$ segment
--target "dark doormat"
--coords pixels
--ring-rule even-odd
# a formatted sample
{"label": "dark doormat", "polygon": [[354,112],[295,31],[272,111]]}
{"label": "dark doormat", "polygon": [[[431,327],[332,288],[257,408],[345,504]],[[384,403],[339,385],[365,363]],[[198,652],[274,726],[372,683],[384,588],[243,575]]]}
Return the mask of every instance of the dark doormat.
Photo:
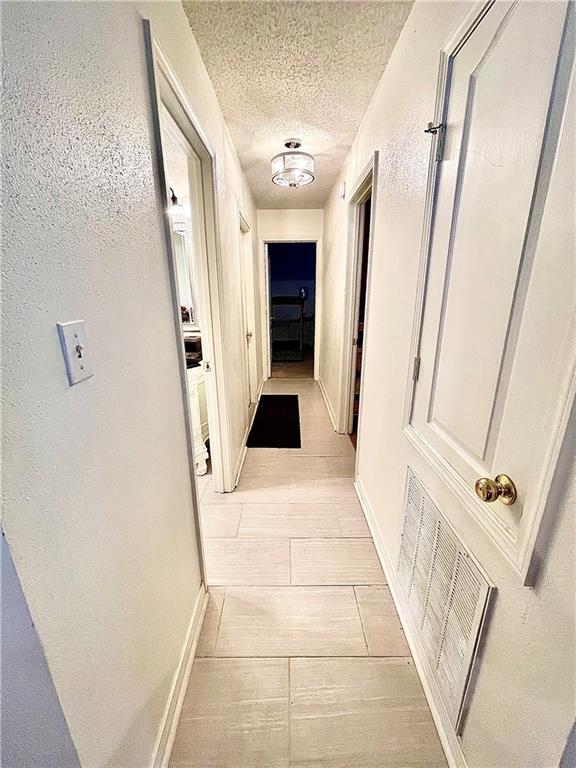
{"label": "dark doormat", "polygon": [[247,442],[247,448],[300,448],[301,444],[298,395],[262,395],[259,402],[253,424]]}

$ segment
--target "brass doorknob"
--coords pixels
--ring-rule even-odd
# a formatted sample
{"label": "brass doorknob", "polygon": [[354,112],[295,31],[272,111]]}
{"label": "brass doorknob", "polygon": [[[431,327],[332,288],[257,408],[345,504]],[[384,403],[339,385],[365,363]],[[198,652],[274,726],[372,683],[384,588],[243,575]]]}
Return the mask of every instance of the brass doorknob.
{"label": "brass doorknob", "polygon": [[498,474],[494,480],[487,478],[481,478],[476,481],[475,486],[475,492],[482,501],[487,502],[493,502],[497,499],[506,505],[513,505],[517,498],[517,493],[516,488],[511,478],[504,474]]}

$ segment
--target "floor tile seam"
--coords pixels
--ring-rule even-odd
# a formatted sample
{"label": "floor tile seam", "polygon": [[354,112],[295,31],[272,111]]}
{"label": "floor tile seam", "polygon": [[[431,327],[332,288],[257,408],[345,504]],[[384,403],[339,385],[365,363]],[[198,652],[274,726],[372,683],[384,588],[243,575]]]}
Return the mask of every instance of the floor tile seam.
{"label": "floor tile seam", "polygon": [[291,658],[287,656],[288,674],[288,711],[287,713],[288,717],[288,758],[290,762],[290,756],[292,753],[292,729],[291,725],[292,721],[291,712],[292,703],[291,676]]}
{"label": "floor tile seam", "polygon": [[362,615],[359,604],[358,599],[356,588],[357,584],[353,588],[356,607],[361,627],[367,654],[371,656],[370,651],[368,644],[368,641],[363,619],[362,620]]}
{"label": "floor tile seam", "polygon": [[216,538],[220,541],[237,541],[248,542],[269,541],[271,540],[279,542],[284,541],[294,542],[315,541],[336,541],[340,542],[351,541],[356,541],[360,540],[365,541],[369,539],[373,542],[370,535],[364,536],[299,536],[250,536],[247,535],[243,536],[234,536],[206,537],[204,538]]}
{"label": "floor tile seam", "polygon": [[249,583],[243,584],[209,584],[210,587],[225,589],[265,589],[287,589],[294,588],[310,590],[327,588],[330,589],[344,589],[351,590],[355,587],[374,587],[389,586],[380,582],[375,583],[371,582],[354,582],[355,583],[305,584],[275,583],[267,584],[263,583],[253,584]]}
{"label": "floor tile seam", "polygon": [[247,655],[231,655],[221,656],[217,655],[198,657],[193,661],[200,660],[260,660],[264,661],[275,660],[288,660],[288,661],[301,659],[324,660],[368,659],[373,660],[384,659],[388,660],[409,661],[414,665],[414,659],[410,656],[404,656],[396,654],[378,654],[372,655],[367,653],[359,654],[350,654],[346,655],[338,654],[323,655],[317,654],[288,654],[282,653],[277,655],[265,655],[261,654]]}
{"label": "floor tile seam", "polygon": [[[318,481],[329,480],[344,480],[353,479],[353,476],[345,474],[331,473],[327,473],[320,476],[316,475],[314,476],[309,475],[305,477],[301,476],[297,478],[299,481],[308,480],[314,480]],[[283,479],[285,478],[294,479],[294,476],[290,474],[282,474],[276,475],[272,472],[264,474],[256,474],[252,471],[248,471],[240,477],[240,482],[243,480],[255,480],[261,478],[276,478]]]}
{"label": "floor tile seam", "polygon": [[228,588],[224,587],[224,593],[222,601],[222,605],[221,605],[219,614],[218,623],[213,646],[213,653],[215,653],[219,636],[224,610],[227,594],[227,589]]}
{"label": "floor tile seam", "polygon": [[269,506],[290,505],[305,505],[309,506],[324,505],[344,506],[349,502],[343,501],[285,501],[264,501],[259,500],[255,501],[246,501],[220,504],[214,503],[204,505],[204,508],[220,506],[234,506],[234,504],[241,506],[250,506],[265,505]]}
{"label": "floor tile seam", "polygon": [[241,589],[258,589],[262,588],[269,589],[285,589],[295,587],[303,589],[334,588],[342,588],[351,589],[355,586],[363,587],[368,586],[384,586],[380,583],[376,584],[368,584],[364,583],[354,584],[304,584],[300,585],[286,584],[266,584],[262,583],[254,584],[247,583],[245,584],[210,584],[209,587],[224,589],[224,588]]}
{"label": "floor tile seam", "polygon": [[343,587],[347,586],[352,587],[359,586],[357,587],[374,586],[387,586],[386,582],[364,581],[354,581],[347,583],[338,582],[332,583],[315,583],[311,584],[305,583],[292,583],[286,586],[300,586],[323,587],[323,586],[330,587]]}
{"label": "floor tile seam", "polygon": [[240,504],[241,509],[240,510],[239,518],[238,519],[238,523],[235,536],[234,539],[239,539],[240,537],[239,535],[243,517],[244,511],[244,504]]}

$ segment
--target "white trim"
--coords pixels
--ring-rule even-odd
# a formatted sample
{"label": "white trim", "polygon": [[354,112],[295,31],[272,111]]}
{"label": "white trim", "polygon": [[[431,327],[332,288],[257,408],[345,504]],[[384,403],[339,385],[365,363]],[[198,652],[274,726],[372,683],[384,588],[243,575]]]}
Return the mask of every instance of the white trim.
{"label": "white trim", "polygon": [[428,664],[424,651],[420,646],[419,635],[413,621],[409,607],[405,600],[397,578],[395,566],[389,558],[384,545],[383,538],[360,477],[357,476],[354,484],[357,495],[370,529],[376,550],[384,571],[388,585],[406,637],[443,748],[450,768],[468,768],[460,740],[456,734],[436,683]]}
{"label": "white trim", "polygon": [[321,392],[333,427],[337,433],[337,423],[335,413],[327,391],[327,390],[322,379],[320,375],[317,380]]}
{"label": "white trim", "polygon": [[[440,177],[441,163],[436,163],[436,152],[440,134],[436,134],[431,142],[429,159],[421,241],[417,288],[414,309],[409,370],[408,368],[403,421],[404,428],[410,423],[415,392],[416,383],[413,379],[413,361],[419,355],[421,335],[425,304],[425,298],[431,247],[431,239],[437,193]],[[435,125],[446,122],[448,103],[446,97],[451,71],[451,59],[473,32],[496,0],[482,0],[473,4],[469,13],[440,53],[435,105],[432,119]]]}
{"label": "white trim", "polygon": [[238,484],[245,460],[247,451],[247,442],[250,431],[252,427],[265,382],[265,378],[262,378],[259,384],[256,396],[256,401],[251,407],[250,411],[251,411],[248,423],[243,439],[243,447],[239,455],[234,472],[234,489]]}
{"label": "white trim", "polygon": [[260,238],[263,245],[264,261],[265,329],[263,340],[263,346],[266,350],[267,378],[271,378],[272,372],[272,358],[270,330],[271,326],[270,313],[270,285],[268,245],[279,243],[315,243],[315,279],[314,326],[314,337],[313,341],[314,351],[314,369],[313,378],[318,381],[319,377],[320,358],[319,353],[320,349],[319,342],[320,337],[318,319],[319,315],[317,307],[322,306],[320,279],[322,244],[322,237],[317,234],[309,236],[301,235],[293,237]]}
{"label": "white trim", "polygon": [[184,699],[186,692],[200,634],[208,601],[208,594],[202,582],[200,586],[173,681],[163,717],[160,725],[154,747],[151,768],[167,768],[171,753]]}
{"label": "white trim", "polygon": [[[360,254],[359,250],[361,218],[359,207],[370,195],[371,199],[371,215],[367,258],[368,272],[366,287],[366,297],[368,298],[371,266],[373,259],[373,248],[375,221],[374,213],[377,191],[378,152],[376,150],[356,180],[349,197],[347,207],[347,228],[346,265],[342,335],[342,344],[340,350],[340,384],[337,431],[342,434],[350,434],[352,415],[352,393],[355,376],[353,370],[354,357],[353,352],[354,327],[358,301],[358,286],[360,266]],[[365,318],[364,345],[366,340],[368,309],[368,301],[366,301]],[[358,434],[360,427],[360,413],[359,415]]]}
{"label": "white trim", "polygon": [[172,245],[171,226],[167,211],[167,191],[163,155],[160,118],[161,101],[156,48],[149,20],[143,18],[142,23],[150,100],[150,108],[154,142],[153,173],[157,196],[160,202],[158,209],[160,226],[164,233],[165,247],[165,255],[168,263],[172,304],[173,326],[177,343],[178,359],[184,416],[194,524],[198,546],[199,562],[201,577],[205,581],[205,560],[199,515],[194,442],[188,385],[188,380],[179,302],[175,258]]}
{"label": "white trim", "polygon": [[[194,141],[183,131],[185,137],[199,156],[202,167],[202,191],[204,207],[204,223],[206,246],[205,259],[206,263],[202,269],[203,299],[204,309],[209,311],[208,329],[205,333],[211,357],[212,372],[207,372],[206,383],[210,429],[212,436],[212,446],[217,446],[212,457],[213,463],[214,491],[233,491],[233,469],[234,459],[232,455],[231,440],[230,414],[227,406],[226,373],[227,362],[222,343],[220,287],[222,282],[221,247],[220,240],[216,156],[214,150],[205,133],[190,101],[168,59],[153,35],[149,20],[143,19],[144,27],[148,37],[157,104],[151,107],[158,112],[158,105],[162,103],[160,78],[164,79],[189,124],[194,137]],[[157,151],[161,165],[163,161],[160,141]],[[164,209],[167,202],[161,198]],[[165,192],[161,183],[161,196]]]}
{"label": "white trim", "polygon": [[256,350],[254,346],[256,342],[256,318],[254,310],[254,264],[253,243],[249,225],[239,208],[238,262],[239,266],[242,317],[243,325],[241,343],[244,349],[244,356],[246,368],[245,375],[245,385],[247,389],[249,411],[257,401],[257,371]]}
{"label": "white trim", "polygon": [[263,322],[262,337],[263,371],[266,378],[271,378],[272,357],[271,353],[270,330],[271,319],[270,308],[270,293],[269,286],[270,282],[269,269],[268,242],[263,240],[263,277],[262,294],[264,298],[262,309]]}
{"label": "white trim", "polygon": [[239,211],[240,225],[240,226],[242,233],[246,234],[246,233],[250,232],[251,228],[243,214],[241,210]]}
{"label": "white trim", "polygon": [[[532,558],[569,419],[576,397],[576,352],[567,347],[565,354],[566,368],[558,393],[558,408],[555,412],[546,436],[547,444],[533,504],[524,506],[523,519],[529,521],[529,526],[516,534],[505,526],[496,510],[479,501],[465,480],[424,435],[420,434],[412,424],[417,382],[413,380],[414,358],[419,357],[424,318],[434,219],[440,175],[440,164],[435,161],[437,136],[431,145],[418,278],[403,418],[403,433],[448,487],[460,500],[473,519],[489,537],[498,551],[511,566],[524,585],[530,585]],[[461,25],[441,52],[434,118],[434,123],[445,123],[448,106],[448,91],[450,83],[452,60],[494,4],[494,0],[476,3]],[[562,83],[568,90],[573,59],[565,52],[573,49],[564,37],[559,54],[558,72],[563,71]],[[556,110],[555,125],[557,134],[556,152],[562,137],[562,129],[564,109]],[[571,10],[570,6],[567,11],[565,30],[570,30]],[[546,171],[551,174],[552,164]],[[546,136],[542,146],[546,146]],[[558,82],[557,74],[554,89]]]}

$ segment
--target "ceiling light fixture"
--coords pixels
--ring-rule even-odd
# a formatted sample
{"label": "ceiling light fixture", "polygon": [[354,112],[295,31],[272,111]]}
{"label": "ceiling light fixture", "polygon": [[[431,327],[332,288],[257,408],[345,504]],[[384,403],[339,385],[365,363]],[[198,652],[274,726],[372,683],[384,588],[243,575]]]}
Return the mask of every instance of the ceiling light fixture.
{"label": "ceiling light fixture", "polygon": [[314,170],[315,166],[313,156],[304,152],[297,151],[301,145],[300,139],[289,139],[285,142],[285,146],[289,151],[281,153],[272,158],[271,162],[272,182],[277,185],[282,187],[297,188],[311,183],[315,180]]}

